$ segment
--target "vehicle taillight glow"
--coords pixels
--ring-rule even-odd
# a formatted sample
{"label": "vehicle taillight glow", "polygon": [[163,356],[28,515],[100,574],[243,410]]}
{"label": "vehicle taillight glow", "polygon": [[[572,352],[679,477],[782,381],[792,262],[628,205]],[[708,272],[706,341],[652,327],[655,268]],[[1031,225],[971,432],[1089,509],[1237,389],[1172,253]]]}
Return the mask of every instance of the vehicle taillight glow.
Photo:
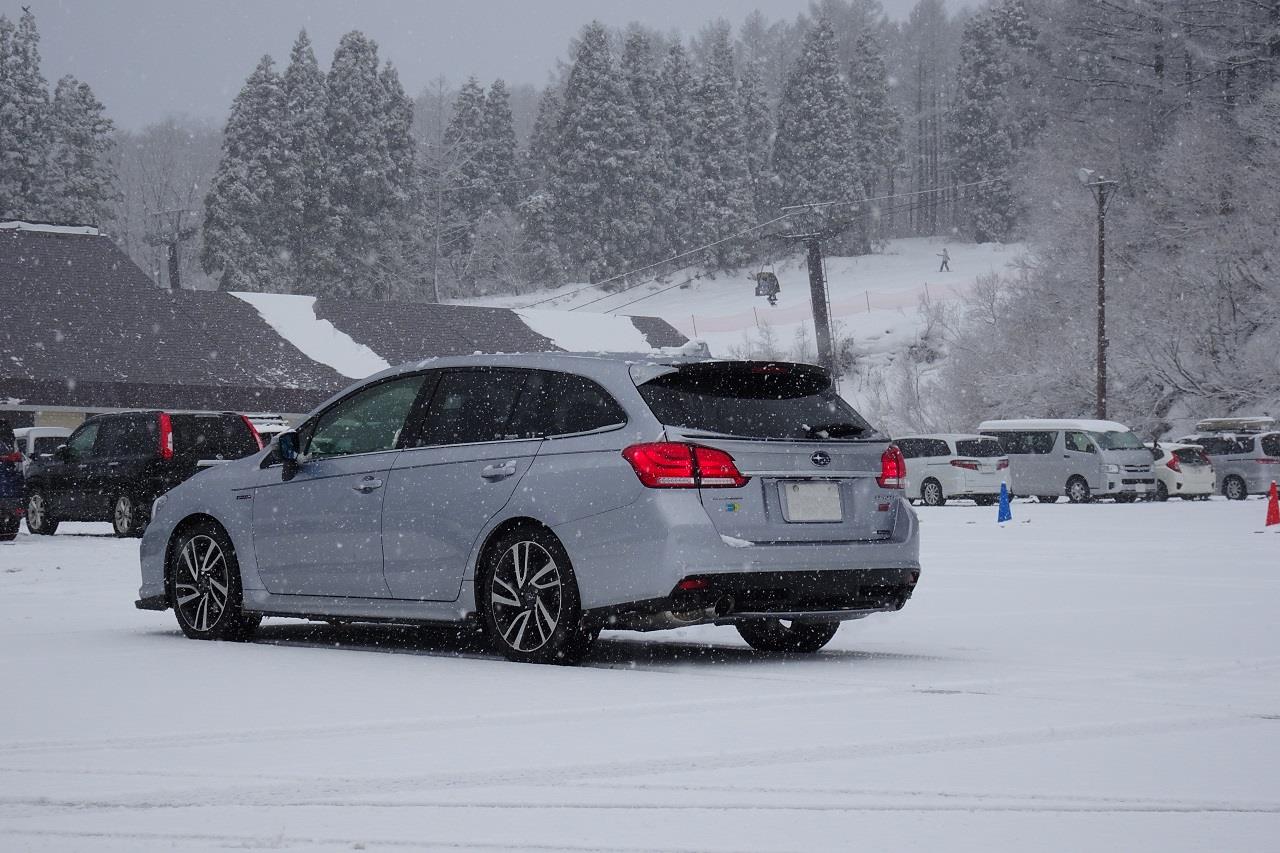
{"label": "vehicle taillight glow", "polygon": [[881,473],[876,481],[881,488],[894,489],[904,488],[906,471],[905,459],[897,446],[891,444],[883,453],[881,459]]}
{"label": "vehicle taillight glow", "polygon": [[1166,464],[1169,469],[1175,472],[1181,472],[1181,466],[1178,458],[1175,454],[1171,454]]}
{"label": "vehicle taillight glow", "polygon": [[647,488],[730,488],[744,486],[750,480],[739,471],[731,455],[718,449],[676,442],[655,442],[629,446],[621,453]]}
{"label": "vehicle taillight glow", "polygon": [[0,462],[5,463],[17,463],[21,462],[22,456],[20,452],[16,451],[6,454],[0,456]]}
{"label": "vehicle taillight glow", "polygon": [[708,580],[704,578],[687,578],[680,581],[677,585],[677,589],[681,591],[690,591],[701,590],[709,588],[710,584]]}
{"label": "vehicle taillight glow", "polygon": [[162,459],[168,460],[173,458],[174,454],[174,442],[171,416],[165,412],[159,413],[159,452]]}
{"label": "vehicle taillight glow", "polygon": [[1260,457],[1255,460],[1256,462],[1266,464],[1280,464],[1280,458]]}
{"label": "vehicle taillight glow", "polygon": [[247,415],[240,415],[245,424],[249,429],[256,443],[259,450],[261,450],[264,446],[261,436],[255,426]]}
{"label": "vehicle taillight glow", "polygon": [[979,470],[979,465],[978,461],[958,459],[956,460],[951,460],[950,465],[954,467],[975,471]]}

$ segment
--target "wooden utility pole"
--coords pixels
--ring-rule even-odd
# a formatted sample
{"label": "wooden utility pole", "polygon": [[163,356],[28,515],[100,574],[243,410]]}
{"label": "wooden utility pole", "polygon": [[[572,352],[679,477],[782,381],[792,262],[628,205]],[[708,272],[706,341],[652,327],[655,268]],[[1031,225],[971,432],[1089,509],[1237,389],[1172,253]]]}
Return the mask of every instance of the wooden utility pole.
{"label": "wooden utility pole", "polygon": [[1097,206],[1097,296],[1096,315],[1097,319],[1095,417],[1100,420],[1107,420],[1107,357],[1108,343],[1106,321],[1106,300],[1105,232],[1106,212],[1111,196],[1118,185],[1117,181],[1105,179],[1088,169],[1081,169],[1078,173],[1079,180],[1094,194]]}

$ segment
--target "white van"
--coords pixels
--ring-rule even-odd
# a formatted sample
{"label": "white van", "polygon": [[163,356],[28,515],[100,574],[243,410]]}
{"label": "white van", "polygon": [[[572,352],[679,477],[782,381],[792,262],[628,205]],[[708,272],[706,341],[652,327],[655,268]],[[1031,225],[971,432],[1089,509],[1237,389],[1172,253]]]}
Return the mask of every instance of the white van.
{"label": "white van", "polygon": [[1127,426],[1113,421],[1078,419],[985,420],[979,427],[979,433],[998,438],[1009,458],[1009,490],[1017,496],[1036,496],[1041,502],[1054,502],[1065,494],[1072,503],[1085,503],[1096,497],[1111,497],[1120,503],[1154,495],[1156,490],[1152,453]]}
{"label": "white van", "polygon": [[990,505],[996,503],[1009,461],[998,440],[985,436],[970,434],[933,434],[905,436],[894,441],[903,454],[907,467],[906,495],[913,500],[918,499],[928,506],[941,506],[951,498],[970,498],[980,505]]}

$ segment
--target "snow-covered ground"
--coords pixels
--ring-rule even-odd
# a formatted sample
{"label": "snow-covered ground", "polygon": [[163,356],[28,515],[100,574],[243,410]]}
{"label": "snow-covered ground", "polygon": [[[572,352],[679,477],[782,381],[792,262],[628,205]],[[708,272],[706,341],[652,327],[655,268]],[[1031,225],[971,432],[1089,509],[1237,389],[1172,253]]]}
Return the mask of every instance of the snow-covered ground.
{"label": "snow-covered ground", "polygon": [[999,528],[995,509],[956,505],[922,511],[925,575],[905,611],[844,626],[828,651],[807,658],[748,652],[731,629],[699,628],[676,634],[609,634],[579,669],[508,664],[449,632],[320,626],[269,619],[258,642],[243,645],[186,641],[169,615],[135,611],[137,542],[112,539],[103,525],[67,525],[51,540],[23,535],[0,551],[0,851],[277,849],[625,850],[1271,851],[1280,830],[1280,536],[1260,534],[1265,504],[1215,502],[1090,506],[1014,504],[1015,523]]}

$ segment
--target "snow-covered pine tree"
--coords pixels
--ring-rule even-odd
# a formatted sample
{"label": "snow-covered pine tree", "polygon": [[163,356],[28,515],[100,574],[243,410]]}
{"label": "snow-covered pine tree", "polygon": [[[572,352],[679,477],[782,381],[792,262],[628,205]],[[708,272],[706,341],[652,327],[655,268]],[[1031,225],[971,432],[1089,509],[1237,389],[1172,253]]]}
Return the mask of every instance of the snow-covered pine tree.
{"label": "snow-covered pine tree", "polygon": [[490,204],[496,188],[491,174],[487,141],[488,134],[485,92],[478,80],[473,75],[463,85],[454,101],[451,116],[444,135],[444,146],[449,155],[444,180],[444,207],[449,222],[458,232],[449,239],[452,246],[465,251],[470,245],[471,236],[481,215]]}
{"label": "snow-covered pine tree", "polygon": [[774,187],[774,203],[778,206],[824,202],[843,202],[832,212],[834,218],[855,223],[864,220],[867,212],[859,209],[855,204],[865,197],[856,150],[849,87],[840,73],[833,30],[826,18],[820,18],[808,29],[802,50],[789,74],[778,111],[777,128],[771,163]]}
{"label": "snow-covered pine tree", "polygon": [[[732,46],[727,25],[717,25],[707,34],[706,55],[694,93],[694,149],[697,162],[698,178],[695,188],[695,220],[694,239],[697,245],[707,245],[743,231],[754,223],[754,210],[747,144],[739,106]],[[724,268],[740,265],[750,254],[747,239],[739,238],[709,250],[706,260],[713,266]]]}
{"label": "snow-covered pine tree", "polygon": [[43,181],[44,217],[54,221],[70,223],[103,224],[108,219],[114,194],[114,171],[108,155],[113,143],[112,137],[113,125],[89,86],[71,76],[64,76],[57,84],[47,125],[50,147]]}
{"label": "snow-covered pine tree", "polygon": [[757,219],[762,219],[768,203],[768,160],[773,141],[773,116],[769,105],[759,60],[747,60],[743,65],[740,75],[738,96],[742,135],[744,139],[754,207]]}
{"label": "snow-covered pine tree", "polygon": [[406,95],[396,67],[389,61],[383,67],[378,76],[384,100],[383,137],[388,163],[386,206],[382,212],[383,259],[379,267],[383,275],[382,283],[376,292],[377,298],[407,300],[416,299],[426,292],[428,279],[426,272],[415,260],[421,235],[424,231],[422,196],[423,187],[417,170],[417,148],[413,133],[413,101]]}
{"label": "snow-covered pine tree", "polygon": [[[864,28],[856,35],[849,67],[849,83],[857,160],[861,168],[863,181],[870,198],[894,193],[893,181],[901,150],[902,119],[890,99],[890,88],[881,45],[871,28]],[[894,201],[877,204],[880,213],[875,215],[864,233],[870,238],[880,233],[891,233]],[[882,231],[877,224],[885,226]]]}
{"label": "snow-covered pine tree", "polygon": [[47,123],[49,111],[48,85],[40,70],[39,35],[34,15],[25,9],[16,26],[0,15],[0,217],[45,219],[44,172],[49,145]]}
{"label": "snow-covered pine tree", "polygon": [[695,83],[686,49],[678,40],[668,49],[660,69],[658,83],[658,97],[667,150],[662,206],[659,215],[669,251],[673,254],[684,252],[695,245],[696,208],[694,188],[698,181],[699,170],[694,147],[695,125],[693,94]]}
{"label": "snow-covered pine tree", "polygon": [[554,224],[557,241],[575,273],[596,282],[622,272],[630,264],[644,259],[631,257],[629,253],[652,225],[652,220],[636,214],[636,177],[643,140],[627,88],[616,66],[605,27],[597,21],[584,28],[566,84],[558,132],[559,149],[552,161],[550,188],[555,201]]}
{"label": "snow-covered pine tree", "polygon": [[965,235],[978,242],[1000,241],[1007,236],[1015,220],[1015,206],[1009,174],[1015,156],[1009,131],[1003,120],[1008,116],[1007,89],[1010,81],[994,13],[987,11],[971,18],[965,23],[959,66],[956,73],[957,93],[951,105],[948,137],[954,160],[954,174],[958,183],[991,182],[967,190],[960,205],[961,222]]}
{"label": "snow-covered pine tree", "polygon": [[326,140],[330,166],[329,207],[335,222],[335,276],[327,283],[329,292],[346,296],[381,299],[389,296],[402,284],[402,236],[409,217],[414,188],[413,145],[409,134],[412,108],[392,70],[380,73],[377,44],[360,31],[352,31],[341,38],[326,80]]}
{"label": "snow-covered pine tree", "polygon": [[670,242],[662,211],[664,192],[673,183],[669,173],[667,135],[661,120],[656,63],[651,35],[634,25],[624,41],[621,65],[621,70],[634,111],[639,133],[642,141],[637,166],[635,193],[638,219],[652,221],[652,228],[638,232],[638,239],[628,252],[633,261],[661,258],[671,253]]}
{"label": "snow-covered pine tree", "polygon": [[205,202],[204,243],[200,259],[204,269],[224,290],[287,291],[287,277],[281,265],[281,255],[285,248],[279,226],[282,211],[277,190],[282,169],[284,96],[281,78],[274,70],[272,57],[264,55],[233,102],[223,137],[223,154]]}
{"label": "snow-covered pine tree", "polygon": [[542,94],[523,161],[523,174],[534,179],[519,186],[523,195],[516,208],[521,226],[522,240],[520,252],[522,277],[526,281],[545,287],[553,287],[563,283],[567,276],[565,261],[556,243],[552,215],[554,200],[548,187],[552,162],[559,148],[557,130],[562,103],[558,90],[548,86]]}
{"label": "snow-covered pine tree", "polygon": [[325,76],[318,66],[307,32],[302,30],[293,45],[289,64],[283,76],[283,125],[282,167],[278,182],[278,199],[282,213],[278,225],[287,254],[284,264],[288,280],[280,282],[280,289],[300,293],[313,293],[324,289],[324,282],[333,275],[334,264],[332,231],[335,225],[329,215],[326,171]]}
{"label": "snow-covered pine tree", "polygon": [[484,98],[483,117],[483,153],[492,187],[492,203],[500,203],[508,207],[513,206],[520,196],[519,187],[516,183],[516,138],[508,89],[503,79],[495,79]]}

